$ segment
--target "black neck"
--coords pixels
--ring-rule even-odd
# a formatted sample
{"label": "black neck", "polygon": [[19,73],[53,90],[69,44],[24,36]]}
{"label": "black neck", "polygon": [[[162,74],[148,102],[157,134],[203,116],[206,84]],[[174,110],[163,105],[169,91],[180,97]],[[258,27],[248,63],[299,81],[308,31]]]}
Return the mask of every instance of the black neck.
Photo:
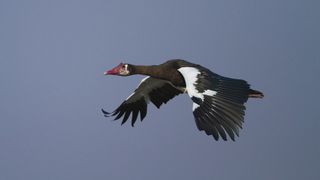
{"label": "black neck", "polygon": [[159,70],[158,66],[154,65],[148,66],[132,65],[131,66],[132,70],[131,74],[137,74],[151,76],[159,76],[161,71]]}

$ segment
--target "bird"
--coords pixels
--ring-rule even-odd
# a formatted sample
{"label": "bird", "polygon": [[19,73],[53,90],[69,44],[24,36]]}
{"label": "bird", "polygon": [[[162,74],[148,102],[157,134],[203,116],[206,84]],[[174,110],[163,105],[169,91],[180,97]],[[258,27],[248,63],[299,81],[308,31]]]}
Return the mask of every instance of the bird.
{"label": "bird", "polygon": [[159,109],[161,105],[165,104],[173,98],[181,94],[188,94],[192,101],[192,110],[196,125],[199,131],[204,131],[206,135],[211,136],[218,142],[220,136],[225,142],[229,138],[234,142],[236,136],[239,137],[239,129],[242,129],[242,125],[244,121],[245,111],[245,104],[249,98],[263,98],[264,94],[260,91],[251,89],[249,84],[245,80],[226,77],[219,75],[200,65],[196,64],[180,59],[172,59],[158,65],[136,65],[125,63],[121,63],[110,70],[104,72],[105,75],[127,76],[136,75],[145,75],[138,86],[131,95],[127,98],[112,112],[105,111],[103,108],[101,109],[105,117],[114,117],[114,120],[122,119],[121,125],[125,123],[131,114],[131,125],[134,126],[139,114],[141,123],[146,116],[149,101]]}

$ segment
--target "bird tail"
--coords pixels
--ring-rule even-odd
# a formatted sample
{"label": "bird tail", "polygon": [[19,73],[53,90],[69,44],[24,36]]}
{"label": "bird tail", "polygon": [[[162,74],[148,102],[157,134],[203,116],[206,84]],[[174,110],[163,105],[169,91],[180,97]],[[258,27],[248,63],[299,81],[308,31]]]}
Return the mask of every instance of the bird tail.
{"label": "bird tail", "polygon": [[250,89],[249,90],[249,98],[263,98],[264,96],[265,95],[261,92],[256,90]]}

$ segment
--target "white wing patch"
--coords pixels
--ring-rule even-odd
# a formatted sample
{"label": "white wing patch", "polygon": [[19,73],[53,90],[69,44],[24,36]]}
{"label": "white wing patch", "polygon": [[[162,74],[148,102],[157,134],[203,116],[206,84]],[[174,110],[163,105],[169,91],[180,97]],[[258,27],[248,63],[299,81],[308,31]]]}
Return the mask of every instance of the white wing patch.
{"label": "white wing patch", "polygon": [[193,103],[192,109],[194,112],[196,108],[197,110],[197,108],[201,106],[196,103]]}
{"label": "white wing patch", "polygon": [[217,92],[209,89],[208,89],[202,93],[204,95],[213,96],[217,94]]}
{"label": "white wing patch", "polygon": [[[217,92],[212,90],[208,89],[201,93],[196,89],[197,82],[198,78],[198,76],[200,73],[200,72],[197,68],[191,67],[181,67],[183,68],[179,68],[178,70],[182,75],[184,78],[186,83],[186,87],[188,95],[192,98],[193,97],[200,98],[203,102],[204,100],[204,95],[211,96],[213,96],[217,94]],[[194,110],[199,107],[199,105],[195,103],[193,103],[193,110]]]}
{"label": "white wing patch", "polygon": [[200,72],[198,69],[191,67],[181,67],[183,68],[179,68],[178,70],[182,75],[184,78],[185,79],[187,92],[190,97],[194,96],[199,98],[203,99],[203,94],[201,98],[201,94],[196,90],[195,85],[197,80],[197,76],[201,73]]}
{"label": "white wing patch", "polygon": [[150,76],[148,76],[142,79],[137,87],[138,88],[143,82],[147,80]]}
{"label": "white wing patch", "polygon": [[126,99],[127,100],[132,97],[135,93],[135,92],[131,93]]}

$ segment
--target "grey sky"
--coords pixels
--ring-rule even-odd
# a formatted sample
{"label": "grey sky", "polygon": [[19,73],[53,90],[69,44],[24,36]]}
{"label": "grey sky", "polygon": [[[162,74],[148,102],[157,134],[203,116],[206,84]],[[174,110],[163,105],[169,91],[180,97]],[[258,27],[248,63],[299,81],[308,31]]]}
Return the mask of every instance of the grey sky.
{"label": "grey sky", "polygon": [[[37,0],[24,1],[0,0],[0,9],[0,180],[31,180],[142,179],[226,179],[268,180],[272,179],[311,180],[320,179],[319,103],[320,51],[320,5],[319,1],[278,0],[260,1],[239,0],[219,1],[180,1],[176,0],[158,1],[97,1],[59,0],[55,1]],[[192,113],[192,103],[187,94],[177,97],[159,110],[150,105],[146,120],[132,128],[129,124],[124,126],[103,117],[100,108],[114,110],[134,89],[143,76],[134,76],[126,78],[104,76],[103,72],[123,61],[134,64],[158,64],[172,58],[182,58],[202,65],[221,75],[248,80],[252,87],[265,93],[264,100],[250,100],[247,104],[245,123],[236,142],[216,141],[197,130]]]}

